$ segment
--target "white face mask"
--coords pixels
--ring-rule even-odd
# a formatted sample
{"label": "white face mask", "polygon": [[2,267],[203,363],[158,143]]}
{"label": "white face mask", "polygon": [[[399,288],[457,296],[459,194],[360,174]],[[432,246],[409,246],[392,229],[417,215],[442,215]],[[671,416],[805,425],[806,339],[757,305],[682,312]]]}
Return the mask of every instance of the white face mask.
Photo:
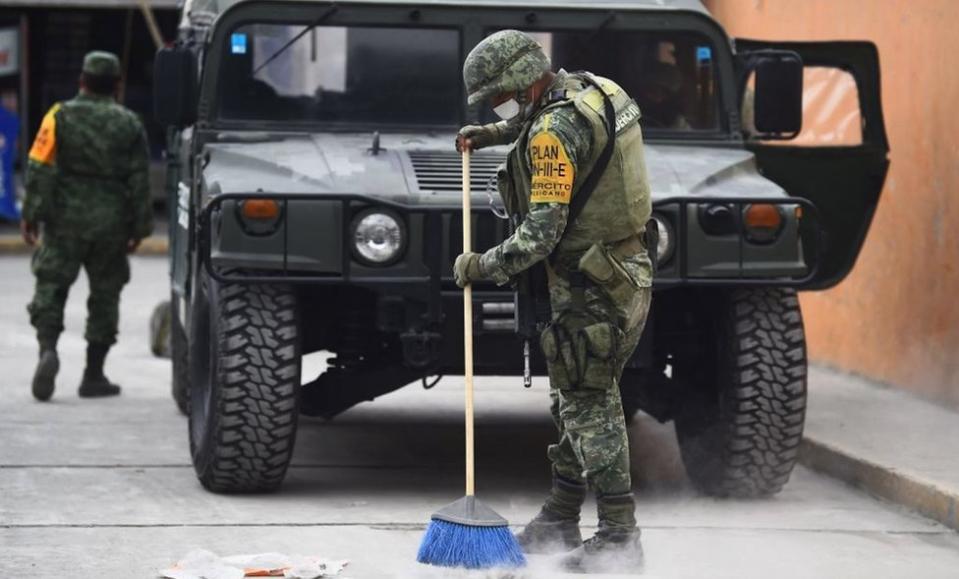
{"label": "white face mask", "polygon": [[527,118],[533,110],[534,106],[530,101],[528,89],[525,91],[517,91],[514,97],[493,108],[494,111],[499,117],[508,122],[513,123],[521,122]]}
{"label": "white face mask", "polygon": [[493,108],[493,111],[502,119],[508,121],[512,120],[519,115],[521,111],[521,106],[514,97]]}

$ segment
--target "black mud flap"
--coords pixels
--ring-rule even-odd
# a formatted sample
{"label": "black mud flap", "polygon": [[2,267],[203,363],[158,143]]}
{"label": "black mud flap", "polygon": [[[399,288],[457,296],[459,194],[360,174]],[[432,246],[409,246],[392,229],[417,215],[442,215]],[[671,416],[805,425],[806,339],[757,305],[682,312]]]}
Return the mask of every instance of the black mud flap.
{"label": "black mud flap", "polygon": [[[825,289],[836,285],[846,277],[854,265],[865,239],[883,187],[889,164],[888,156],[889,148],[885,132],[880,95],[880,76],[878,52],[873,43],[852,41],[820,42],[787,42],[777,43],[737,39],[735,45],[740,64],[748,63],[750,54],[762,50],[776,49],[796,52],[801,58],[807,75],[811,68],[836,69],[851,76],[858,94],[861,142],[836,144],[822,138],[819,142],[770,142],[754,141],[746,144],[756,155],[760,171],[785,189],[789,195],[808,199],[819,209],[822,250],[817,275],[799,289]],[[804,130],[814,120],[803,118]],[[812,87],[807,84],[805,89],[808,94]]]}

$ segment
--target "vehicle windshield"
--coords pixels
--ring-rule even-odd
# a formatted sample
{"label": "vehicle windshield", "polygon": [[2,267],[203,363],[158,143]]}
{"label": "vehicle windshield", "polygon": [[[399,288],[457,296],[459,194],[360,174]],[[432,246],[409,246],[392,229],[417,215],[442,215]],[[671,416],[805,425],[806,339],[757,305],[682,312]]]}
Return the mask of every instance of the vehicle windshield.
{"label": "vehicle windshield", "polygon": [[220,86],[230,88],[220,91],[220,114],[222,118],[246,120],[322,122],[335,124],[456,126],[459,122],[462,96],[460,62],[460,36],[457,30],[446,29],[318,26],[286,46],[309,27],[302,24],[248,24],[235,29],[228,39],[229,44],[221,71]]}
{"label": "vehicle windshield", "polygon": [[[457,29],[356,26],[320,26],[310,29],[304,24],[246,24],[234,30],[226,39],[229,44],[221,70],[219,102],[220,117],[226,119],[374,126],[378,128],[421,126],[458,127],[465,106],[461,72],[460,33]],[[692,32],[582,31],[529,32],[543,45],[555,69],[586,70],[616,81],[639,103],[642,114],[641,124],[652,131],[706,131],[718,129],[717,91],[712,47],[706,37]],[[480,105],[479,113],[484,122],[496,120],[489,106]]]}
{"label": "vehicle windshield", "polygon": [[562,68],[570,72],[583,70],[613,80],[625,89],[639,104],[642,116],[640,121],[643,128],[655,131],[701,131],[718,129],[718,105],[712,45],[704,35],[686,32],[604,31],[590,31],[528,31],[543,47],[550,59],[554,69]]}

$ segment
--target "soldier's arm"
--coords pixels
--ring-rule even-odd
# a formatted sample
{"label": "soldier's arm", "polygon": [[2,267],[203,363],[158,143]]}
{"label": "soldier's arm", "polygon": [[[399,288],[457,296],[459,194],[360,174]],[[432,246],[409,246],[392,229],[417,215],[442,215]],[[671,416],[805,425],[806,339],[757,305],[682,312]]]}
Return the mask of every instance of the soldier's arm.
{"label": "soldier's arm", "polygon": [[521,125],[515,123],[511,124],[504,121],[482,125],[468,125],[460,129],[456,142],[457,151],[462,151],[464,147],[464,141],[468,139],[473,150],[499,145],[511,144],[518,138]]}
{"label": "soldier's arm", "polygon": [[137,121],[136,126],[136,135],[131,150],[130,170],[127,181],[131,212],[131,239],[142,239],[150,235],[153,230],[153,219],[152,202],[149,185],[149,153],[146,135],[142,125]]}
{"label": "soldier's arm", "polygon": [[517,140],[522,126],[520,123],[509,123],[506,121],[501,121],[492,124],[495,126],[498,136],[498,144],[510,144]]}
{"label": "soldier's arm", "polygon": [[507,283],[509,279],[549,256],[558,244],[566,226],[577,164],[588,158],[590,142],[589,126],[580,123],[573,113],[561,110],[554,113],[548,113],[536,121],[531,129],[528,154],[531,171],[530,212],[512,235],[502,243],[486,252],[480,259],[482,272],[500,285]]}
{"label": "soldier's arm", "polygon": [[480,266],[484,274],[500,285],[507,283],[512,277],[546,258],[555,248],[565,228],[569,210],[567,203],[536,203],[531,206],[530,212],[513,234],[501,244],[487,251],[480,259]]}
{"label": "soldier's arm", "polygon": [[60,107],[59,103],[51,108],[43,118],[41,125],[30,150],[25,179],[26,192],[23,204],[22,217],[23,221],[30,224],[47,221],[52,217],[57,172],[56,165],[57,144],[56,139],[56,114]]}

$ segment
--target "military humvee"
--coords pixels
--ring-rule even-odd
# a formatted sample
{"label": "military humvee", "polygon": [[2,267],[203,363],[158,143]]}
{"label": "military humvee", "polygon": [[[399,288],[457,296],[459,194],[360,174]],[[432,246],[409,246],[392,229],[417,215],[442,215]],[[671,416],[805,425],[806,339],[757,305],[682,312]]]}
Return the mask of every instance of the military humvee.
{"label": "military humvee", "polygon": [[[882,118],[877,50],[870,42],[772,42],[732,39],[696,0],[490,0],[186,1],[177,44],[158,53],[155,70],[157,117],[169,127],[168,182],[171,216],[173,395],[188,415],[192,459],[203,486],[218,492],[271,490],[281,484],[292,454],[300,413],[330,417],[360,402],[433,376],[462,373],[461,293],[452,282],[451,263],[460,250],[460,160],[452,145],[458,126],[491,120],[489,110],[466,107],[460,67],[467,52],[493,30],[516,27],[536,35],[557,68],[588,71],[617,80],[640,104],[657,227],[655,297],[645,334],[619,385],[628,415],[640,409],[661,421],[673,420],[690,479],[707,494],[759,497],[780,491],[797,460],[806,403],[806,346],[797,291],[831,288],[849,273],[863,244],[886,175],[888,149]],[[508,287],[478,284],[474,289],[476,374],[522,376],[530,310],[542,309]],[[473,155],[474,248],[487,249],[510,233],[493,186],[507,148],[492,148]],[[310,384],[301,385],[301,356],[318,350],[331,353],[326,371]],[[544,371],[540,352],[533,342],[531,372]]]}

